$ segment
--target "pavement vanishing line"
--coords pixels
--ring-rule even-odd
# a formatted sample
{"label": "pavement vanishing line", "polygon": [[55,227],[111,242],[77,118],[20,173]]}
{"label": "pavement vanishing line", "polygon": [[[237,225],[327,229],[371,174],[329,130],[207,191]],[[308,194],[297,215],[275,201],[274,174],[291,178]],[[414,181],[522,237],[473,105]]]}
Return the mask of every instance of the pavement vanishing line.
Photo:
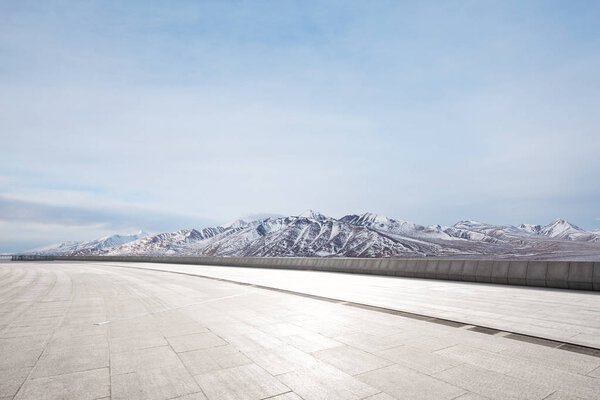
{"label": "pavement vanishing line", "polygon": [[100,263],[94,262],[94,264],[104,266],[170,273],[202,278],[256,288],[284,293],[342,305],[357,308],[409,318],[457,328],[470,330],[478,333],[502,336],[510,339],[571,352],[589,355],[600,358],[600,349],[575,343],[564,341],[559,341],[538,336],[530,335],[508,330],[500,330],[486,326],[478,325],[416,313],[404,311],[377,306],[338,299],[325,296],[316,295],[285,289],[262,285],[254,284],[199,274],[161,269],[139,267]]}

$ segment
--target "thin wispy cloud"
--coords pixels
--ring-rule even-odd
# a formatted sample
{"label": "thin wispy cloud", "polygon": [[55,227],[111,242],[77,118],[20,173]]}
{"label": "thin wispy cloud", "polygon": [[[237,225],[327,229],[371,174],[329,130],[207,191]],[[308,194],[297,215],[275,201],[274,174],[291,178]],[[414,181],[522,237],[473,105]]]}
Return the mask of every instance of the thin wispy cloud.
{"label": "thin wispy cloud", "polygon": [[211,219],[194,217],[187,214],[179,214],[175,212],[166,212],[139,208],[135,206],[114,208],[89,205],[90,206],[63,206],[46,203],[25,201],[0,196],[0,221],[11,222],[35,223],[71,226],[103,225],[114,230],[132,229],[138,227],[153,231],[161,231],[187,227],[206,226],[217,222]]}
{"label": "thin wispy cloud", "polygon": [[[90,226],[88,233],[95,235],[119,228],[155,229],[225,222],[253,213],[294,214],[311,207],[336,217],[353,212],[371,211],[424,224],[450,224],[465,217],[496,223],[547,222],[558,215],[586,228],[595,228],[600,189],[595,172],[600,170],[600,114],[596,113],[600,102],[600,51],[599,6],[592,4],[563,6],[548,2],[457,3],[387,2],[265,2],[239,3],[186,1],[176,2],[24,2],[0,4],[0,143],[0,194],[14,217],[3,217],[13,231],[19,230],[18,217],[31,224],[44,220],[56,227]],[[72,231],[74,241],[82,231]]]}

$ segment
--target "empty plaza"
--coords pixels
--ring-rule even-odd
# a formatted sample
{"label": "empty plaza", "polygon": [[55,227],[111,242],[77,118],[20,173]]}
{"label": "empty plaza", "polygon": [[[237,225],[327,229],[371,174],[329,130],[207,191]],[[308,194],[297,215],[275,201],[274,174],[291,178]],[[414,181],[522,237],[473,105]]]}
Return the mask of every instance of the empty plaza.
{"label": "empty plaza", "polygon": [[[263,271],[249,279],[248,269],[215,267],[81,262],[0,262],[0,399],[379,399],[598,399],[600,391],[600,356],[593,338],[600,327],[598,295],[591,292],[512,287],[412,279],[294,271]],[[529,314],[532,318],[522,333],[515,326]],[[556,318],[563,318],[572,329],[562,329]],[[502,307],[499,289],[505,290],[506,305]],[[361,280],[366,286],[364,293],[357,289]],[[485,327],[494,319],[500,321],[490,329]],[[567,331],[563,336],[555,334],[560,329]],[[472,313],[472,323],[464,320]],[[470,302],[479,295],[481,302]]]}

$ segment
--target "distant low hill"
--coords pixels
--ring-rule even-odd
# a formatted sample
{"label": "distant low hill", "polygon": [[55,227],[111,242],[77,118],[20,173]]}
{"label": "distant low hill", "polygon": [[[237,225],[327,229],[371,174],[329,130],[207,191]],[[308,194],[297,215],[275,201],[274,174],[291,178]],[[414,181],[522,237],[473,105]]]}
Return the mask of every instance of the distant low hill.
{"label": "distant low hill", "polygon": [[297,216],[263,219],[252,221],[239,220],[228,225],[201,229],[188,229],[152,235],[141,233],[124,236],[116,235],[86,242],[69,242],[32,251],[31,254],[55,255],[140,255],[163,256],[236,256],[370,257],[476,256],[556,258],[581,258],[600,259],[600,233],[586,231],[564,220],[559,219],[545,226],[524,224],[519,226],[487,224],[475,221],[461,221],[451,226],[424,226],[375,214],[348,215],[337,219],[310,210]]}

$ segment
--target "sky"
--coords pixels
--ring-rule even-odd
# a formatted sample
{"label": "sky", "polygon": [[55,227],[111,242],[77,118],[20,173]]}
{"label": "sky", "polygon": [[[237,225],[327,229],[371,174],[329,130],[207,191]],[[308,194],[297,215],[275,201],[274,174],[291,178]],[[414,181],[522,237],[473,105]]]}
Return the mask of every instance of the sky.
{"label": "sky", "polygon": [[20,251],[66,240],[87,240],[114,233],[159,232],[223,224],[237,218],[268,214],[296,215],[310,208],[335,217],[369,211],[417,223],[449,225],[466,218],[496,224],[545,223],[562,217],[588,230],[600,227],[600,1],[190,1],[12,1],[0,0],[0,252]]}

